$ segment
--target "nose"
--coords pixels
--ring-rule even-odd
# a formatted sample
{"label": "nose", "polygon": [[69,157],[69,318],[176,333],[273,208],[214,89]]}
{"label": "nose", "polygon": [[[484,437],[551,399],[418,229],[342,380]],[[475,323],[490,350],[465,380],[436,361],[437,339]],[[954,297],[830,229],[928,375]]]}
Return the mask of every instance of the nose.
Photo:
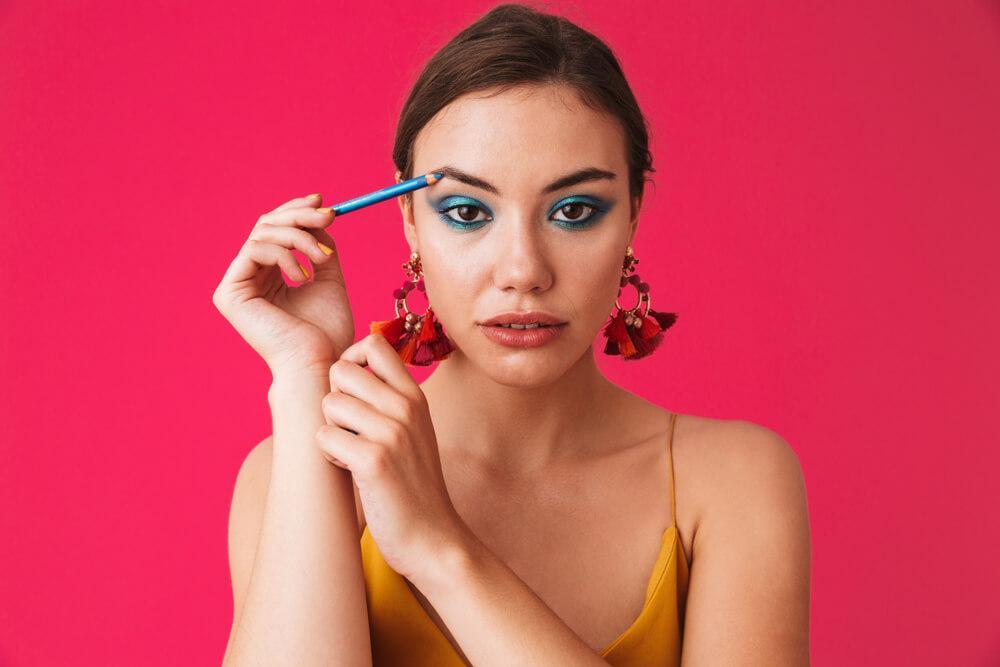
{"label": "nose", "polygon": [[496,235],[497,246],[495,250],[494,273],[494,282],[497,288],[504,291],[512,290],[516,292],[545,291],[551,287],[553,276],[547,257],[547,249],[543,231],[530,215],[522,215],[515,219],[510,219],[506,225],[500,225],[500,233]]}

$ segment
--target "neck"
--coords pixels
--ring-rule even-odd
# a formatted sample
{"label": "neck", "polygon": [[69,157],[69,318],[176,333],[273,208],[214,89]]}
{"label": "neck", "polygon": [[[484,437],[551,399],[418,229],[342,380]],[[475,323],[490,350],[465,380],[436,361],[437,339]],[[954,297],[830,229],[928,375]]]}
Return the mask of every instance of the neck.
{"label": "neck", "polygon": [[490,377],[457,350],[434,371],[421,385],[429,404],[440,451],[475,460],[491,467],[512,472],[528,472],[542,469],[554,461],[581,454],[583,448],[598,446],[609,432],[608,414],[616,414],[615,408],[624,391],[605,378],[597,367],[591,347],[588,352],[566,372],[552,382],[525,388],[501,384]]}

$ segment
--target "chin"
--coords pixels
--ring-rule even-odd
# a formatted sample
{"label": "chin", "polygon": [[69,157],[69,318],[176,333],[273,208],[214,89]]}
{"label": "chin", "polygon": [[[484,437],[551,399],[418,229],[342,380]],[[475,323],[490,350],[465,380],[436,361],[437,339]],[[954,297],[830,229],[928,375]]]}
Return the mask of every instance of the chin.
{"label": "chin", "polygon": [[518,360],[510,359],[493,359],[485,360],[488,365],[483,366],[483,371],[496,383],[508,387],[526,389],[542,387],[552,384],[568,371],[568,365],[554,363],[557,359],[550,359],[546,362],[539,364],[537,360],[528,358],[522,355],[516,355],[522,357]]}
{"label": "chin", "polygon": [[501,346],[487,339],[478,331],[471,332],[484,340],[471,343],[453,340],[457,350],[454,354],[460,355],[461,361],[477,368],[481,374],[502,386],[527,389],[541,387],[554,383],[569,371],[582,354],[588,352],[587,348],[580,351],[571,353],[570,348],[576,350],[570,337],[540,347],[528,348],[515,348]]}

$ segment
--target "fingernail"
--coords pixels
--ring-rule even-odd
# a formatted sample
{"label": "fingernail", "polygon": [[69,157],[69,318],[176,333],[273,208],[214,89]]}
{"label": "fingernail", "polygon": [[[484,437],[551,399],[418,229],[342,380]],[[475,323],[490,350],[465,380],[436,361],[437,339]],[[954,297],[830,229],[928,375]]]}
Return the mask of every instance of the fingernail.
{"label": "fingernail", "polygon": [[306,280],[308,280],[310,276],[310,275],[308,271],[305,266],[304,267],[301,263],[297,263]]}
{"label": "fingernail", "polygon": [[330,213],[333,211],[330,207],[319,207],[315,209],[317,213],[323,214]]}
{"label": "fingernail", "polygon": [[331,255],[333,252],[333,250],[327,246],[322,243],[317,242],[321,250],[327,255]]}
{"label": "fingernail", "polygon": [[315,198],[320,196],[320,194],[318,193],[314,193],[312,194],[306,195],[305,199],[310,199]]}

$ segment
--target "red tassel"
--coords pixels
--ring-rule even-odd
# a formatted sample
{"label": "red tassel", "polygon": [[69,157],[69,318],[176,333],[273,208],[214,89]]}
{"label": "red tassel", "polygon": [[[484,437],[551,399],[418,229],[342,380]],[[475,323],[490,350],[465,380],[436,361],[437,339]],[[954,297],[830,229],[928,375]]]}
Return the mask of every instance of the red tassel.
{"label": "red tassel", "polygon": [[612,355],[621,355],[624,360],[633,360],[640,359],[652,353],[661,343],[664,331],[675,323],[677,319],[677,314],[658,312],[650,309],[646,317],[636,312],[632,317],[641,319],[642,327],[629,326],[625,324],[625,311],[620,310],[603,329],[604,334],[608,339],[603,352]]}
{"label": "red tassel", "polygon": [[370,333],[381,333],[392,345],[404,363],[417,366],[426,366],[438,360],[446,358],[454,349],[430,308],[421,319],[421,328],[419,332],[407,331],[405,327],[405,313],[391,320],[372,322],[370,326]]}
{"label": "red tassel", "polygon": [[406,333],[404,325],[405,323],[405,315],[404,315],[391,320],[372,322],[370,328],[370,333],[382,333],[395,348],[397,343]]}

